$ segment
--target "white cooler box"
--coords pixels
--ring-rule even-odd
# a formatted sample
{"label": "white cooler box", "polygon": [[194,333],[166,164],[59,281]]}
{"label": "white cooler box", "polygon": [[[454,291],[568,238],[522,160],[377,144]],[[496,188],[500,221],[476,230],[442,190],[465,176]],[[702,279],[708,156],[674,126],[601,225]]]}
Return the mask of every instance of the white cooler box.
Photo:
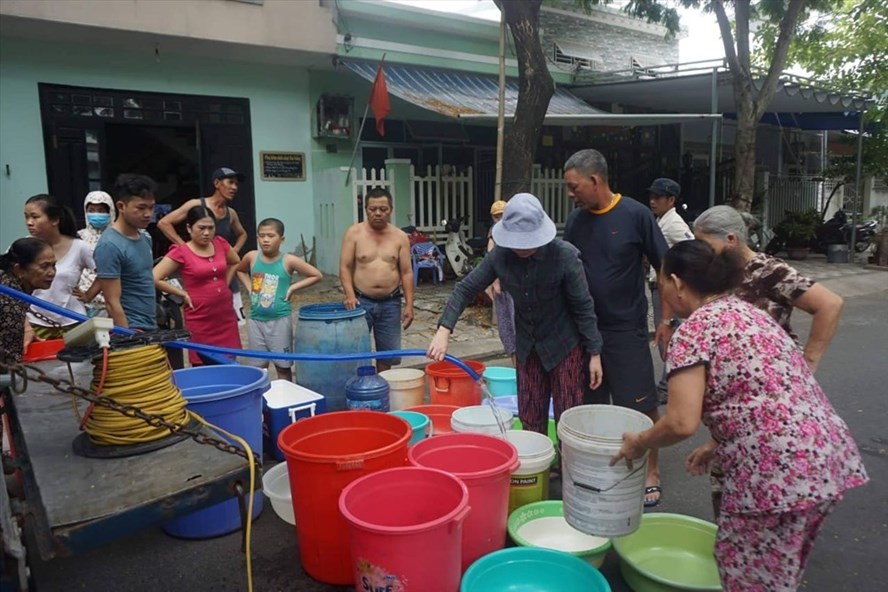
{"label": "white cooler box", "polygon": [[326,404],[324,396],[306,388],[285,380],[275,380],[270,383],[270,389],[264,393],[263,409],[264,429],[264,434],[268,440],[264,449],[273,452],[274,457],[281,461],[286,459],[279,448],[277,440],[280,433],[284,428],[300,419],[307,418],[326,411]]}

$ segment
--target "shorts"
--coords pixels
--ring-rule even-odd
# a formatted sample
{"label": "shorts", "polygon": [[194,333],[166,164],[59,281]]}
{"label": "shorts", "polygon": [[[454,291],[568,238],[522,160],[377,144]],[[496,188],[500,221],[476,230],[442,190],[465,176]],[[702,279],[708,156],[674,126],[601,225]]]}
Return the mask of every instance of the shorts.
{"label": "shorts", "polygon": [[646,327],[633,330],[621,331],[600,330],[604,344],[601,354],[603,374],[603,381],[599,389],[591,390],[588,386],[588,376],[584,381],[585,394],[584,399],[585,404],[613,404],[643,412],[657,408],[659,405],[648,333]]}
{"label": "shorts", "polygon": [[[272,352],[292,353],[293,344],[293,332],[291,318],[288,316],[264,321],[248,319],[248,340],[250,349]],[[248,363],[254,366],[267,367],[269,360],[256,358],[249,358]],[[292,360],[270,360],[279,368],[291,368]]]}
{"label": "shorts", "polygon": [[[391,296],[381,299],[370,298],[362,294],[356,294],[366,313],[366,318],[369,328],[373,335],[376,352],[396,350],[401,349],[401,295],[398,291]],[[385,358],[385,363],[392,365],[400,364],[400,358]]]}

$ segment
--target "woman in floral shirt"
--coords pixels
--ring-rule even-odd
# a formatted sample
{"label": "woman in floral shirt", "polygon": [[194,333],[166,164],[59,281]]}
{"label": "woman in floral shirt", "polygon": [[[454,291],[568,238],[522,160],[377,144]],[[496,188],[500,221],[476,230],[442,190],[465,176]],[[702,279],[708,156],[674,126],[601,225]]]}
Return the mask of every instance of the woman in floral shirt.
{"label": "woman in floral shirt", "polygon": [[743,276],[743,261],[730,249],[718,254],[706,242],[695,240],[676,244],[665,256],[661,276],[663,293],[679,316],[688,318],[672,338],[667,356],[669,399],[666,416],[647,432],[625,434],[623,447],[611,462],[641,458],[647,449],[671,445],[694,435],[701,420],[711,432],[711,441],[691,453],[685,465],[692,475],[704,474],[715,459],[726,472],[715,554],[725,592],[764,592],[798,589],[809,553],[824,520],[846,490],[868,482],[857,448],[845,423],[834,411],[793,340],[764,312],[730,294]]}
{"label": "woman in floral shirt", "polygon": [[[38,289],[49,289],[55,276],[55,256],[51,247],[42,240],[28,237],[15,240],[7,251],[0,255],[0,285],[29,294]],[[29,305],[21,300],[5,295],[0,295],[0,360],[9,363],[20,363],[28,343],[34,339],[33,332],[26,337],[26,317]]]}

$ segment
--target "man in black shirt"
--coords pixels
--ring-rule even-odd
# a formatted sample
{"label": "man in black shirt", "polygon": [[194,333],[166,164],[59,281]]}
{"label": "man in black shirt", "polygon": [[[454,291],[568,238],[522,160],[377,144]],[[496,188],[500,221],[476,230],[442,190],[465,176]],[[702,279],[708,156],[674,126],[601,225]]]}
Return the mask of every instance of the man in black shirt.
{"label": "man in black shirt", "polygon": [[[635,200],[612,192],[608,184],[607,163],[597,150],[588,149],[576,153],[565,163],[564,176],[569,196],[578,205],[566,222],[564,239],[579,248],[590,291],[594,300],[599,329],[603,338],[602,362],[604,381],[600,387],[587,393],[587,403],[606,404],[610,402],[645,413],[655,422],[659,419],[657,394],[651,352],[648,340],[645,257],[657,271],[668,246],[649,208]],[[651,450],[648,459],[645,506],[656,506],[659,502],[661,493],[657,450]],[[662,324],[657,329],[656,340],[668,342],[672,329]],[[672,318],[669,306],[663,303],[663,318]]]}

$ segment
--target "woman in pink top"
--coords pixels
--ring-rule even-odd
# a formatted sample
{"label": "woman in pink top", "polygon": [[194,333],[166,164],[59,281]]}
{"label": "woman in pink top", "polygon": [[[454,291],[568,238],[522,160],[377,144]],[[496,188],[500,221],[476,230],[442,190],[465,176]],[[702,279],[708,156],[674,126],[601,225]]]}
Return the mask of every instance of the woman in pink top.
{"label": "woman in pink top", "polygon": [[623,447],[610,463],[641,458],[647,449],[672,445],[693,435],[702,421],[710,431],[711,441],[690,453],[685,466],[693,476],[708,473],[710,463],[716,459],[726,473],[715,553],[725,592],[763,592],[798,589],[809,553],[825,518],[847,490],[869,481],[855,443],[844,421],[838,416],[817,383],[801,351],[768,314],[730,294],[743,278],[743,261],[729,249],[717,254],[706,242],[695,240],[678,243],[667,253],[662,265],[660,288],[678,316],[688,318],[672,337],[667,356],[669,398],[666,415],[646,432],[625,434]]}
{"label": "woman in pink top", "polygon": [[[197,343],[240,349],[241,345],[236,315],[232,304],[232,294],[228,287],[240,258],[226,240],[215,235],[215,219],[210,211],[202,206],[195,206],[187,212],[187,230],[191,239],[184,244],[171,246],[166,256],[154,267],[153,274],[156,287],[163,292],[181,297],[184,301],[184,319],[186,328],[191,332],[191,340]],[[174,285],[166,280],[178,271],[181,277],[183,288]],[[189,361],[193,366],[203,364],[196,352],[189,350]]]}

